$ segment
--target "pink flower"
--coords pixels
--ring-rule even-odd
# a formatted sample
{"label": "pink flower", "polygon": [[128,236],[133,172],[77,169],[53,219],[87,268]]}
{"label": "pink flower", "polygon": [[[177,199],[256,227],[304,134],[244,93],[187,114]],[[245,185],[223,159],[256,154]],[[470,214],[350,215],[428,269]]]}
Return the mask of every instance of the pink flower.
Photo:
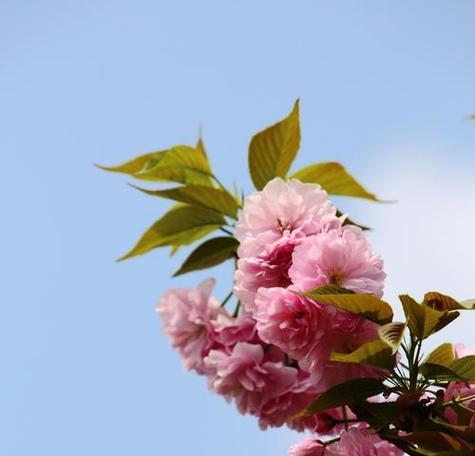
{"label": "pink flower", "polygon": [[313,429],[313,423],[305,422],[300,419],[294,419],[293,417],[310,405],[315,397],[316,392],[310,381],[309,375],[300,370],[290,391],[278,396],[272,398],[266,401],[259,412],[259,426],[263,429],[270,427],[279,427],[285,424],[296,430]]}
{"label": "pink flower", "polygon": [[291,283],[288,272],[292,262],[292,256],[295,246],[298,242],[298,237],[289,232],[284,232],[279,239],[263,248],[259,256],[251,256],[242,258],[238,260],[238,268],[235,273],[234,279],[235,283],[234,292],[241,301],[244,308],[247,312],[252,312],[254,308],[254,301],[257,290],[262,287],[268,288],[273,287],[288,287]]}
{"label": "pink flower", "polygon": [[361,364],[330,361],[330,352],[345,353],[352,352],[364,343],[378,338],[378,326],[374,323],[357,316],[331,308],[329,305],[325,307],[335,314],[335,318],[327,317],[327,321],[331,321],[332,325],[328,327],[325,335],[309,354],[299,361],[299,366],[304,370],[310,373],[312,382],[319,392],[323,391],[334,385],[356,378],[380,376],[380,372],[374,368]]}
{"label": "pink flower", "polygon": [[[467,400],[462,402],[462,405],[475,411],[475,387],[475,383],[469,384],[458,382],[451,382],[448,386],[444,393],[444,402],[449,402],[455,400],[459,400],[463,398],[468,398]],[[466,413],[458,413],[456,408],[449,407],[445,409],[445,417],[448,422],[455,425],[464,425],[474,427],[475,425],[475,415]]]}
{"label": "pink flower", "polygon": [[382,297],[385,275],[383,268],[383,263],[379,256],[373,253],[368,242],[359,228],[352,226],[346,226],[339,230],[334,230],[304,239],[299,246],[295,248],[293,256],[293,263],[289,271],[290,278],[297,289],[302,290],[309,290],[327,284],[339,286],[356,292],[372,294]]}
{"label": "pink flower", "polygon": [[386,441],[381,439],[377,434],[369,430],[360,430],[352,427],[350,430],[342,432],[340,441],[327,446],[325,450],[325,456],[370,456],[401,456],[405,454],[398,448]]}
{"label": "pink flower", "polygon": [[259,256],[267,245],[274,243],[281,237],[284,232],[295,232],[305,236],[317,233],[332,226],[338,227],[342,224],[336,216],[336,210],[331,204],[325,191],[318,184],[306,184],[294,179],[286,181],[280,178],[275,178],[267,183],[263,190],[252,194],[245,199],[244,207],[240,214],[236,227],[235,236],[241,243],[238,253],[240,258],[248,256]]}
{"label": "pink flower", "polygon": [[461,358],[467,356],[475,355],[475,347],[463,345],[465,344],[460,344],[455,344],[454,349],[455,354],[454,352],[456,358]]}
{"label": "pink flower", "polygon": [[156,310],[163,320],[163,330],[170,337],[171,345],[179,350],[184,360],[184,364],[187,369],[193,369],[202,374],[206,372],[202,361],[213,345],[213,341],[210,337],[211,328],[211,320],[215,319],[222,310],[219,306],[219,302],[209,296],[215,283],[212,278],[199,285],[196,289],[186,288],[169,290],[164,293],[160,300]]}
{"label": "pink flower", "polygon": [[211,321],[212,329],[210,336],[216,344],[219,344],[232,350],[232,347],[239,342],[257,342],[258,340],[255,325],[255,321],[249,314],[242,314],[241,316],[235,317],[230,316],[226,310],[223,307],[220,312],[216,315],[215,319]]}
{"label": "pink flower", "polygon": [[305,297],[296,294],[283,288],[260,288],[256,298],[256,306],[254,316],[257,322],[256,327],[260,338],[264,341],[278,346],[294,360],[300,360],[312,351],[319,342],[325,333],[326,327],[326,316],[322,306]]}
{"label": "pink flower", "polygon": [[289,456],[322,456],[327,453],[325,453],[325,447],[322,443],[318,441],[313,438],[306,438],[289,448]]}
{"label": "pink flower", "polygon": [[282,360],[278,360],[272,351],[264,353],[264,349],[261,345],[238,342],[230,353],[220,350],[211,350],[205,361],[207,366],[213,373],[209,378],[210,388],[219,394],[223,395],[228,401],[234,399],[238,409],[242,414],[247,413],[258,415],[266,401],[288,392],[295,383],[298,373],[297,369],[285,366]]}

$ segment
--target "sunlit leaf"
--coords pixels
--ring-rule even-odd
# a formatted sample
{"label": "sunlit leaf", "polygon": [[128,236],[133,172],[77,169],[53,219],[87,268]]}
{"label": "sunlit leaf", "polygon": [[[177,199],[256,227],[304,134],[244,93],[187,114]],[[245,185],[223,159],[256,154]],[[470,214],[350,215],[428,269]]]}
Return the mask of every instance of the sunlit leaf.
{"label": "sunlit leaf", "polygon": [[453,345],[449,343],[444,343],[436,348],[435,350],[430,353],[424,361],[424,363],[438,364],[444,366],[449,366],[450,364],[455,358]]}
{"label": "sunlit leaf", "polygon": [[288,117],[257,134],[252,139],[249,148],[249,168],[252,180],[255,186],[258,190],[262,189],[266,183],[276,177],[286,177],[288,171],[297,153],[300,143],[299,102],[298,99],[295,103],[292,111]]}
{"label": "sunlit leaf", "polygon": [[185,261],[178,271],[173,276],[177,276],[188,272],[212,267],[221,263],[230,258],[235,257],[239,243],[235,238],[227,236],[228,237],[219,237],[207,240],[193,251]]}
{"label": "sunlit leaf", "polygon": [[398,350],[403,338],[406,327],[406,323],[396,322],[392,322],[394,323],[389,323],[379,328],[378,332],[381,339],[392,348],[392,353],[395,354]]}
{"label": "sunlit leaf", "polygon": [[395,359],[391,347],[381,340],[374,340],[363,344],[354,351],[350,353],[340,353],[332,352],[329,360],[346,363],[359,363],[389,370],[395,365]]}
{"label": "sunlit leaf", "polygon": [[438,292],[427,292],[424,297],[423,304],[427,306],[436,310],[442,311],[459,310],[471,310],[475,309],[475,300],[471,300],[459,302],[452,298],[448,296]]}
{"label": "sunlit leaf", "polygon": [[179,145],[166,150],[150,153],[137,157],[120,165],[108,167],[100,166],[104,170],[129,174],[135,178],[148,181],[171,182],[176,182],[185,184],[212,185],[212,174],[206,153],[201,139],[195,147]]}
{"label": "sunlit leaf", "polygon": [[367,191],[340,163],[334,162],[326,162],[324,163],[317,163],[306,167],[295,173],[292,177],[296,178],[303,182],[310,183],[319,183],[329,194],[336,195],[357,197],[377,201],[379,200],[374,194]]}
{"label": "sunlit leaf", "polygon": [[361,378],[352,380],[333,386],[320,395],[312,404],[303,411],[300,415],[307,415],[333,408],[346,405],[350,406],[356,404],[360,401],[379,394],[386,389],[381,381],[374,378]]}
{"label": "sunlit leaf", "polygon": [[399,295],[407,319],[409,328],[414,335],[421,340],[426,338],[443,328],[459,316],[459,313],[455,311],[449,312],[450,311],[442,312],[435,310],[430,307],[417,303],[414,299],[407,295]]}
{"label": "sunlit leaf", "polygon": [[390,305],[384,301],[372,295],[352,293],[350,294],[327,294],[327,288],[321,287],[308,291],[298,293],[308,297],[316,302],[324,303],[355,314],[380,324],[385,324],[392,321],[393,313]]}
{"label": "sunlit leaf", "polygon": [[425,378],[441,381],[464,381],[464,378],[459,375],[448,367],[443,365],[426,362],[420,366],[420,371]]}
{"label": "sunlit leaf", "polygon": [[222,215],[218,214],[217,212],[194,206],[178,206],[173,208],[160,219],[151,226],[142,236],[133,249],[119,259],[122,260],[143,254],[155,248],[165,246],[171,246],[188,245],[222,226],[226,223]]}
{"label": "sunlit leaf", "polygon": [[452,361],[448,367],[459,375],[467,381],[475,381],[475,355],[469,355]]}
{"label": "sunlit leaf", "polygon": [[229,193],[223,189],[197,185],[188,185],[188,186],[162,190],[149,190],[134,186],[133,187],[149,195],[171,199],[177,201],[210,209],[236,219],[237,216],[238,206],[236,199]]}

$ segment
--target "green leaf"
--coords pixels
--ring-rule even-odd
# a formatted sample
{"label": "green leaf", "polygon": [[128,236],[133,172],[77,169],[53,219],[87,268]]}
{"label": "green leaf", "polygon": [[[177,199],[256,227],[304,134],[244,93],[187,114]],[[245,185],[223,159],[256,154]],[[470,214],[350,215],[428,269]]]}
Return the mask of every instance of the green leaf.
{"label": "green leaf", "polygon": [[299,100],[297,100],[294,105],[293,109],[288,117],[257,134],[252,139],[249,148],[249,154],[248,158],[251,177],[256,188],[260,190],[271,180],[275,177],[286,177],[288,171],[297,153],[300,143]]}
{"label": "green leaf", "polygon": [[185,261],[178,271],[173,275],[176,276],[192,271],[208,268],[219,264],[230,258],[235,257],[239,243],[234,237],[217,237],[206,241],[194,250]]}
{"label": "green leaf", "polygon": [[368,192],[359,182],[354,179],[340,163],[334,162],[326,162],[324,163],[317,163],[306,167],[295,173],[292,177],[298,179],[303,182],[320,184],[328,193],[334,195],[349,196],[363,198],[375,201],[379,201],[377,197],[372,193]]}
{"label": "green leaf", "polygon": [[453,344],[448,343],[444,343],[438,347],[428,355],[424,362],[425,363],[437,364],[444,366],[449,366],[451,362],[455,360]]}
{"label": "green leaf", "polygon": [[400,295],[399,297],[402,303],[405,314],[408,321],[408,326],[411,331],[419,340],[423,340],[441,329],[447,325],[460,315],[459,313],[454,311],[450,312],[441,312],[433,309],[427,306],[418,304],[414,299],[407,295]]}
{"label": "green leaf", "polygon": [[446,433],[433,431],[418,431],[404,437],[404,440],[417,445],[418,449],[427,450],[433,454],[437,454],[443,451],[459,451],[462,449],[462,445],[460,441],[454,437]]}
{"label": "green leaf", "polygon": [[423,304],[433,309],[441,311],[460,310],[471,310],[475,309],[475,300],[471,300],[459,302],[452,298],[448,296],[438,292],[427,292],[424,297]]}
{"label": "green leaf", "polygon": [[208,185],[212,185],[212,174],[209,163],[203,148],[199,145],[198,147],[180,146],[176,146],[168,150],[157,160],[150,160],[141,171],[137,172],[133,176],[138,179],[150,181],[161,181],[176,182],[185,184]]}
{"label": "green leaf", "polygon": [[361,378],[352,380],[333,386],[321,394],[314,402],[299,415],[302,416],[311,414],[341,406],[350,405],[354,405],[363,400],[381,393],[385,390],[383,383],[375,378]]}
{"label": "green leaf", "polygon": [[[343,226],[350,225],[356,226],[360,228],[360,229],[364,231],[368,231],[372,229],[371,228],[367,226],[360,224],[347,217],[346,217],[343,222],[342,224]],[[336,216],[340,218],[343,214],[341,211],[337,210],[336,212]]]}
{"label": "green leaf", "polygon": [[396,322],[392,322],[394,323],[389,323],[379,328],[378,332],[381,340],[382,340],[392,348],[392,353],[394,354],[398,351],[399,347],[402,342],[404,334],[406,327],[406,323]]}
{"label": "green leaf", "polygon": [[216,211],[235,219],[237,218],[238,205],[236,199],[229,193],[222,189],[206,186],[192,185],[163,190],[150,190],[141,188],[133,185],[133,187],[149,195],[154,196],[161,197],[189,204],[199,206]]}
{"label": "green leaf", "polygon": [[426,362],[420,366],[420,371],[425,378],[442,381],[464,381],[464,378],[459,375],[448,367],[443,365]]}
{"label": "green leaf", "polygon": [[212,232],[226,223],[222,215],[218,214],[217,212],[194,206],[175,206],[145,232],[132,250],[118,260],[122,260],[146,253],[155,248],[165,246],[171,246],[188,245]]}
{"label": "green leaf", "polygon": [[350,353],[340,353],[332,352],[329,360],[346,363],[356,363],[368,365],[389,370],[393,368],[395,363],[395,359],[391,347],[381,340],[374,340],[363,344],[354,351]]}
{"label": "green leaf", "polygon": [[166,150],[150,153],[137,157],[132,160],[117,166],[106,167],[98,166],[107,171],[125,173],[142,180],[151,181],[176,182],[185,184],[212,185],[212,173],[210,167],[202,141],[200,140],[196,147],[192,147],[181,145],[176,146]]}
{"label": "green leaf", "polygon": [[350,294],[327,294],[328,288],[324,287],[305,292],[298,293],[308,297],[316,302],[324,303],[330,305],[357,315],[380,324],[385,324],[391,322],[393,317],[393,312],[389,304],[373,295],[352,293]]}
{"label": "green leaf", "polygon": [[475,355],[469,355],[452,361],[448,367],[453,371],[463,378],[468,382],[475,381]]}

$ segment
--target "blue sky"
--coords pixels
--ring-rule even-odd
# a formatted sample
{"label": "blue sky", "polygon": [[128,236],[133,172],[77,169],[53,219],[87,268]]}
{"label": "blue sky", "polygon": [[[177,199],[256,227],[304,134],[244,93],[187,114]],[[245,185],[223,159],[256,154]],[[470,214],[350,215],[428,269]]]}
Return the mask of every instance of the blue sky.
{"label": "blue sky", "polygon": [[[247,145],[252,134],[285,115],[297,97],[301,97],[302,151],[294,167],[325,160],[340,160],[370,189],[398,204],[389,205],[343,200],[337,202],[356,219],[375,227],[371,240],[387,262],[389,300],[401,292],[421,293],[433,287],[461,298],[473,297],[474,214],[475,126],[463,118],[475,110],[475,4],[471,1],[298,1],[66,1],[1,0],[0,9],[0,149],[3,172],[0,180],[2,267],[0,338],[2,373],[0,393],[0,453],[11,456],[140,455],[283,455],[298,436],[284,429],[261,433],[253,419],[241,416],[223,400],[208,393],[203,379],[185,373],[161,331],[153,307],[165,287],[191,286],[213,273],[218,279],[217,296],[226,295],[232,274],[227,267],[172,280],[168,277],[184,257],[185,251],[170,260],[165,251],[119,264],[113,262],[168,205],[127,188],[127,179],[99,172],[91,163],[115,164],[140,153],[180,143],[194,143],[201,125],[215,171],[230,185],[236,180],[248,191],[252,190],[246,169]],[[474,316],[467,316],[442,336],[472,343]]]}

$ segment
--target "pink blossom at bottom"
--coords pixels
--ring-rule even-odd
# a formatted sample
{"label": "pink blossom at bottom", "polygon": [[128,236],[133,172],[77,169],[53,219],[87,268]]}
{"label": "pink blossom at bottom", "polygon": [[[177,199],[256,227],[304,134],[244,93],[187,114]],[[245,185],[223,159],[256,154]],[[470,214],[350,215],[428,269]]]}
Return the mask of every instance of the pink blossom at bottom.
{"label": "pink blossom at bottom", "polygon": [[342,432],[340,441],[327,446],[325,450],[325,456],[401,456],[405,454],[400,449],[386,441],[381,439],[377,434],[370,430],[361,430],[353,428]]}
{"label": "pink blossom at bottom", "polygon": [[289,448],[289,456],[322,456],[327,453],[325,453],[325,447],[322,443],[318,441],[313,438],[306,438]]}
{"label": "pink blossom at bottom", "polygon": [[266,402],[290,391],[296,380],[299,370],[284,365],[283,360],[279,360],[272,350],[265,353],[262,345],[239,342],[234,347],[231,353],[221,350],[211,350],[205,361],[206,366],[212,373],[209,377],[209,385],[212,390],[222,395],[229,401],[234,399],[239,412],[258,415]]}
{"label": "pink blossom at bottom", "polygon": [[[448,386],[444,393],[444,402],[447,402],[467,397],[472,397],[472,398],[463,402],[464,406],[469,408],[475,411],[475,398],[471,396],[475,396],[475,382],[467,385],[459,382],[451,382]],[[445,418],[450,424],[459,425],[463,425],[475,427],[475,415],[466,413],[459,414],[456,409],[449,407],[445,409]]]}

